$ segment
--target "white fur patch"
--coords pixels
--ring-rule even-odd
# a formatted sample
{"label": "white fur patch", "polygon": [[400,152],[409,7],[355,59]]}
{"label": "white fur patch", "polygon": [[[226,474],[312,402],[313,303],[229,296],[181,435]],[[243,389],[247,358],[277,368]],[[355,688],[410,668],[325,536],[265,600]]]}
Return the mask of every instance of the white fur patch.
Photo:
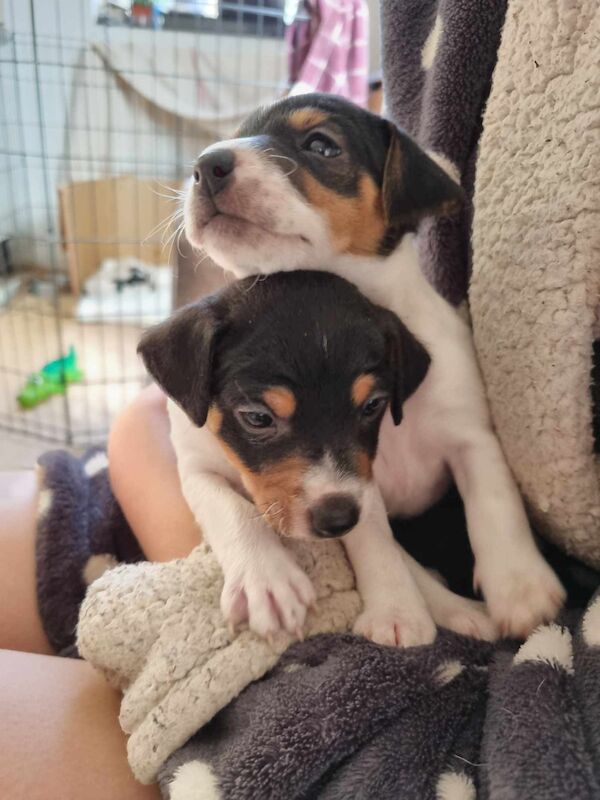
{"label": "white fur patch", "polygon": [[435,151],[427,151],[427,155],[450,177],[460,185],[461,177],[459,168],[448,158],[444,155]]}
{"label": "white fur patch", "polygon": [[367,482],[354,476],[348,475],[339,469],[331,453],[326,452],[320,463],[316,464],[308,469],[303,480],[303,487],[309,503],[317,501],[326,494],[342,492],[350,495],[360,502]]}
{"label": "white fur patch", "polygon": [[42,489],[39,493],[38,499],[37,510],[37,515],[39,520],[43,519],[43,518],[48,512],[52,504],[53,498],[53,494],[52,490],[48,489]]}
{"label": "white fur patch", "polygon": [[85,583],[88,586],[103,575],[107,570],[116,566],[118,562],[111,554],[97,554],[91,556],[88,560],[83,570],[82,576]]}
{"label": "white fur patch", "polygon": [[532,633],[516,654],[513,661],[514,666],[531,661],[544,662],[556,667],[564,669],[569,673],[573,672],[572,638],[570,632],[556,624],[552,623],[538,628]]}
{"label": "white fur patch", "polygon": [[435,678],[441,685],[445,685],[449,683],[460,674],[461,674],[465,667],[459,660],[448,660],[440,665],[435,674]]}
{"label": "white fur patch", "polygon": [[290,663],[283,668],[284,673],[293,673],[301,669],[303,665],[298,663]]}
{"label": "white fur patch", "polygon": [[442,774],[439,779],[436,789],[436,800],[476,800],[476,791],[473,782],[466,774],[448,771]]}
{"label": "white fur patch", "polygon": [[178,768],[170,785],[170,800],[220,800],[221,796],[216,778],[209,765],[199,761],[191,761]]}
{"label": "white fur patch", "polygon": [[108,460],[106,454],[101,451],[90,458],[86,463],[84,467],[85,472],[90,478],[108,467]]}
{"label": "white fur patch", "polygon": [[582,627],[583,638],[586,644],[591,647],[596,647],[600,646],[600,597],[588,608],[583,618]]}
{"label": "white fur patch", "polygon": [[436,17],[435,23],[426,40],[421,55],[421,62],[423,69],[427,70],[430,69],[434,62],[438,50],[439,44],[443,30],[443,23],[439,13]]}

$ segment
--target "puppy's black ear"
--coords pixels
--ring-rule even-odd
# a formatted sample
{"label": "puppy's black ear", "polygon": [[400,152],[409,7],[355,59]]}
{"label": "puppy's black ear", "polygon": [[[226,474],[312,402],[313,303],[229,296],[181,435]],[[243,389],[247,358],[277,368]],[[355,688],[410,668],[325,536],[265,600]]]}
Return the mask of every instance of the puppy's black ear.
{"label": "puppy's black ear", "polygon": [[384,308],[380,309],[383,328],[386,339],[388,355],[392,379],[392,394],[390,404],[390,409],[395,425],[399,425],[403,416],[402,408],[405,401],[415,392],[426,376],[431,360],[423,345],[415,338],[395,314]]}
{"label": "puppy's black ear", "polygon": [[148,371],[165,392],[182,408],[197,426],[202,427],[206,421],[211,398],[211,385],[212,365],[217,335],[222,326],[214,300],[209,298],[190,305],[177,312],[167,320],[149,329],[143,336],[138,346],[138,350]]}
{"label": "puppy's black ear", "polygon": [[388,121],[388,127],[390,136],[384,172],[382,189],[384,210],[387,224],[390,228],[399,227],[415,227],[420,218],[431,215],[443,215],[455,212],[463,202],[464,196],[462,188],[418,146],[407,134]]}

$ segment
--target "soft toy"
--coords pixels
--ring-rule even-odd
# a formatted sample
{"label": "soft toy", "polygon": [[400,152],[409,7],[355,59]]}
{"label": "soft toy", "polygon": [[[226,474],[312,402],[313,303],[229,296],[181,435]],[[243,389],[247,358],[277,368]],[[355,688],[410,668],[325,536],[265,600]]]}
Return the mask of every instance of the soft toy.
{"label": "soft toy", "polygon": [[[236,636],[227,629],[219,604],[223,580],[216,560],[206,545],[199,545],[188,558],[166,563],[141,563],[120,566],[107,572],[90,586],[81,609],[77,641],[78,652],[102,671],[113,685],[124,692],[119,722],[129,735],[128,756],[133,772],[144,783],[153,781],[164,761],[208,722],[249,684],[259,679],[273,666],[292,641],[289,635],[280,632],[270,644],[247,630]],[[309,615],[305,634],[349,631],[362,606],[354,585],[354,578],[340,543],[330,541],[305,544],[289,542],[299,562],[310,576],[318,596],[318,607]]]}

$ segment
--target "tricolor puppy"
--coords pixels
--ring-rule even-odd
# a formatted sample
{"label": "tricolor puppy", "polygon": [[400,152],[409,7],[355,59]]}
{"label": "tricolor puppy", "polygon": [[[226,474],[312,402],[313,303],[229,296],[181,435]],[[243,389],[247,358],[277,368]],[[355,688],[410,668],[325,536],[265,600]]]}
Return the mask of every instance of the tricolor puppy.
{"label": "tricolor puppy", "polygon": [[[374,476],[385,450],[376,457],[379,430],[386,412],[399,424],[405,403],[421,384],[429,366],[428,354],[394,314],[369,302],[351,283],[328,273],[295,271],[275,273],[258,282],[249,277],[183,310],[145,335],[139,348],[150,373],[184,412],[172,416],[174,441],[187,443],[177,451],[184,491],[224,571],[223,611],[233,625],[247,619],[254,630],[266,637],[282,627],[300,635],[307,607],[315,600],[312,585],[277,535],[302,539],[345,538],[360,587],[364,591],[365,610],[355,629],[385,643],[409,645],[431,640],[435,633],[433,622],[491,638],[495,629],[481,605],[452,594],[391,542],[387,517]],[[381,598],[386,598],[387,617],[382,614]],[[369,588],[376,576],[376,594]],[[384,536],[388,545],[378,546]]]}
{"label": "tricolor puppy", "polygon": [[[469,328],[450,305],[436,293],[421,273],[412,234],[423,215],[445,213],[460,203],[461,189],[406,135],[384,120],[333,96],[309,95],[282,100],[250,117],[233,140],[216,144],[199,156],[186,200],[186,235],[193,246],[205,250],[212,259],[239,278],[293,269],[328,270],[354,283],[368,299],[394,312],[427,352],[431,361],[425,380],[404,404],[402,424],[397,413],[384,415],[374,470],[380,501],[390,515],[416,515],[435,502],[454,479],[464,501],[469,534],[476,561],[474,582],[481,587],[492,617],[504,633],[523,636],[539,623],[554,617],[563,600],[563,589],[535,546],[520,494],[493,430]],[[398,552],[388,526],[375,526],[362,537],[346,537],[361,589],[379,639],[392,640],[392,631],[406,626],[407,610],[422,600],[408,601],[394,554]],[[194,467],[196,444],[179,409],[171,405],[173,437],[186,497],[200,521],[206,500],[200,488],[206,476]],[[211,544],[217,550],[240,540],[226,525]],[[428,641],[434,633],[422,620],[406,639]],[[331,487],[339,470],[329,454],[323,460],[322,471],[329,469]]]}
{"label": "tricolor puppy", "polygon": [[462,189],[405,134],[388,122],[337,97],[326,95],[309,95],[288,99],[255,113],[242,126],[237,139],[220,142],[208,148],[197,160],[185,205],[185,230],[189,242],[204,249],[216,263],[238,276],[318,266],[324,268],[341,255],[370,257],[391,252],[404,234],[415,229],[417,222],[426,214],[441,214],[457,209],[462,198]]}

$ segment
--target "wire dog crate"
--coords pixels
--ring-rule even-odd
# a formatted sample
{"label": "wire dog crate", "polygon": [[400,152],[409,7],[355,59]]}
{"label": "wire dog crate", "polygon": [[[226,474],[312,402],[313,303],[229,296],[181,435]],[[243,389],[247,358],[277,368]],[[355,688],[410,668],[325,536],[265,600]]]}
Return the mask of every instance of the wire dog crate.
{"label": "wire dog crate", "polygon": [[286,86],[285,19],[299,5],[285,0],[107,3],[90,0],[0,0],[0,254],[0,428],[78,447],[105,437],[112,416],[134,396],[146,379],[134,348],[144,326],[169,314],[172,305],[173,265],[180,220],[177,211],[180,190],[197,153],[212,141],[228,136],[250,109],[279,97]]}

